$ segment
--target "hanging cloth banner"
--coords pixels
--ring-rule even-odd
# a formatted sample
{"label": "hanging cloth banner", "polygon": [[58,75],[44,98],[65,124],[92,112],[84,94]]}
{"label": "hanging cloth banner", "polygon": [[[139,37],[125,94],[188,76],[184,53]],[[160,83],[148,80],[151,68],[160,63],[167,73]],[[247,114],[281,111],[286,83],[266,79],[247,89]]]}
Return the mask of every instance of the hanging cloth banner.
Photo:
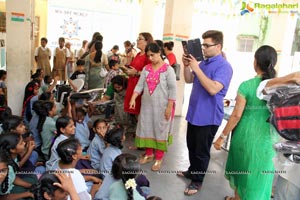
{"label": "hanging cloth banner", "polygon": [[18,13],[12,12],[11,15],[11,21],[22,22],[24,22],[25,15],[22,13]]}

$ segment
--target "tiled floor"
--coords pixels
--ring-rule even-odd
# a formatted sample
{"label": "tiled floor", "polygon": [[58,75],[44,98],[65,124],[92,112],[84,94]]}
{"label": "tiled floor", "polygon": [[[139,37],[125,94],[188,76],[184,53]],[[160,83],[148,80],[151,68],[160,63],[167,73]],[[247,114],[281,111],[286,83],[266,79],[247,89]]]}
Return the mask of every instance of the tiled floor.
{"label": "tiled floor", "polygon": [[[224,177],[224,170],[227,154],[224,150],[216,151],[212,146],[211,153],[211,159],[208,170],[211,174],[207,174],[200,192],[193,196],[185,196],[183,192],[189,181],[183,178],[176,176],[176,170],[186,170],[189,165],[188,157],[188,153],[186,145],[186,120],[182,117],[175,117],[174,137],[173,144],[169,148],[165,156],[160,173],[151,171],[152,162],[142,166],[142,168],[146,174],[145,174],[150,181],[151,187],[151,194],[159,196],[164,200],[185,200],[183,199],[192,200],[200,199],[207,200],[213,200],[224,199],[224,196],[229,195],[233,195],[233,192],[230,188],[228,182]],[[140,151],[129,150],[128,146],[132,144],[132,141],[127,141],[123,150],[124,151],[139,155],[144,152]],[[222,126],[219,129],[221,132]]]}

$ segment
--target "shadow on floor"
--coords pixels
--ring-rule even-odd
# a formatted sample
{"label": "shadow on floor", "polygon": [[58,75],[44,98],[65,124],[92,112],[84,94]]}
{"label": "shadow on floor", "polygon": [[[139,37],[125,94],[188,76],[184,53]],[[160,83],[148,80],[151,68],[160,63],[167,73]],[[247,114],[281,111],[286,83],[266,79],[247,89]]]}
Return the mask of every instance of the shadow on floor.
{"label": "shadow on floor", "polygon": [[[151,191],[151,195],[155,195],[160,197],[164,200],[194,200],[198,199],[209,200],[214,200],[223,199],[227,195],[233,195],[233,191],[230,189],[228,181],[224,177],[224,170],[228,152],[222,151],[216,151],[212,146],[211,153],[211,160],[208,169],[209,174],[206,175],[201,191],[192,196],[185,196],[183,192],[185,188],[188,184],[189,180],[176,176],[176,171],[181,170],[186,170],[189,165],[188,154],[186,143],[186,120],[182,117],[175,117],[173,143],[169,148],[164,158],[161,170],[160,172],[152,172],[151,167],[153,163],[142,165],[142,169],[144,170],[145,174],[150,181]],[[128,138],[128,139],[125,143],[123,151],[134,154],[138,156],[145,152],[137,150],[130,150],[127,148],[133,144],[133,140]],[[219,131],[223,128],[220,126]]]}

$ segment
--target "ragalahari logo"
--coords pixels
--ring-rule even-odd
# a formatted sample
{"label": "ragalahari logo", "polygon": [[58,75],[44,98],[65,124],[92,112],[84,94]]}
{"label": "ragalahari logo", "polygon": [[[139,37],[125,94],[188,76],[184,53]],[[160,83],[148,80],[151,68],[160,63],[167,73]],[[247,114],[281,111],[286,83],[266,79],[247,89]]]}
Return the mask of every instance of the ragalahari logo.
{"label": "ragalahari logo", "polygon": [[249,13],[254,11],[254,8],[251,7],[249,3],[243,2],[242,3],[242,8],[240,10],[242,11],[240,13],[243,17],[244,14]]}

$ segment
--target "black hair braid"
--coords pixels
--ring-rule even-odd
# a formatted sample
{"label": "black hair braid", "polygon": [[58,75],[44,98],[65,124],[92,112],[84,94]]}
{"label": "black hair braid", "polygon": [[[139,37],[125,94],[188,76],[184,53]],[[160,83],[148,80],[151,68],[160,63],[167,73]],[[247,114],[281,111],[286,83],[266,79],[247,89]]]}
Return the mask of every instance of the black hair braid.
{"label": "black hair braid", "polygon": [[100,51],[97,51],[95,56],[94,61],[97,63],[101,62],[102,53],[101,49]]}
{"label": "black hair braid", "polygon": [[42,194],[40,189],[36,190],[38,191],[35,191],[34,195],[34,199],[37,200],[44,200],[43,195],[44,194]]}
{"label": "black hair braid", "polygon": [[29,192],[30,192],[34,195],[34,199],[37,200],[42,200],[44,199],[43,196],[42,192],[40,188],[41,188],[41,184],[38,182],[33,184],[32,185],[29,190]]}
{"label": "black hair braid", "polygon": [[[133,190],[131,187],[127,189],[125,187],[127,194],[128,197],[127,200],[134,200],[133,195]],[[124,184],[124,186],[127,180],[123,178],[122,179],[122,180]]]}
{"label": "black hair braid", "polygon": [[102,49],[103,45],[102,47],[102,42],[98,41],[96,41],[95,46],[96,53],[94,59],[95,62],[97,63],[101,62],[102,53]]}
{"label": "black hair braid", "polygon": [[1,193],[4,194],[7,192],[8,188],[8,177],[9,179],[8,174],[3,182],[2,181],[1,188]]}
{"label": "black hair braid", "polygon": [[43,126],[46,119],[46,116],[39,116],[38,124],[37,125],[37,129],[39,133],[40,135],[43,129]]}
{"label": "black hair braid", "polygon": [[38,132],[41,133],[43,128],[43,126],[47,116],[49,115],[49,111],[51,110],[53,106],[53,102],[48,101],[44,101],[40,107],[40,108],[37,113],[39,117],[38,123],[37,126]]}

